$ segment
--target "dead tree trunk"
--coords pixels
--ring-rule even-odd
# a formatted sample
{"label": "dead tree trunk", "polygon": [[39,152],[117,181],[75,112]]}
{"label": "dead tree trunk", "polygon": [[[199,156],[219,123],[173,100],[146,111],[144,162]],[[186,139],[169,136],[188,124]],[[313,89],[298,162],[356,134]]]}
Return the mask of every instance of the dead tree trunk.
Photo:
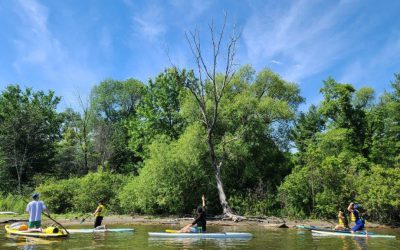
{"label": "dead tree trunk", "polygon": [[202,118],[201,121],[207,132],[207,140],[212,166],[216,180],[218,194],[224,215],[232,218],[234,215],[232,210],[227,201],[221,174],[222,158],[216,154],[214,141],[215,137],[214,129],[218,121],[219,108],[221,100],[234,75],[234,61],[236,50],[236,45],[239,35],[235,33],[235,29],[233,29],[233,33],[227,40],[225,57],[221,68],[223,72],[217,75],[218,64],[221,60],[221,44],[225,36],[226,16],[220,32],[215,32],[213,24],[209,25],[212,46],[211,65],[207,64],[207,58],[202,53],[200,39],[198,31],[190,32],[186,34],[186,38],[196,61],[197,67],[197,73],[196,78],[192,81],[188,81],[186,86],[190,91],[196,100]]}

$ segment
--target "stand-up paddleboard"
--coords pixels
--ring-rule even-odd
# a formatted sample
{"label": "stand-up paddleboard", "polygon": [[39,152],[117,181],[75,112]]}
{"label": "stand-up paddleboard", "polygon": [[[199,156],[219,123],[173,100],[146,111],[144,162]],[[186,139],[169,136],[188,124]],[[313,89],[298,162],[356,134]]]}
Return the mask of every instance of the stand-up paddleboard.
{"label": "stand-up paddleboard", "polygon": [[132,228],[108,228],[106,229],[69,229],[67,230],[71,233],[97,233],[114,232],[132,232],[135,230]]}
{"label": "stand-up paddleboard", "polygon": [[5,228],[5,229],[8,234],[21,236],[28,237],[48,238],[60,238],[67,237],[68,235],[65,231],[61,229],[59,231],[57,228],[57,233],[48,233],[48,231],[47,230],[43,230],[43,232],[31,232],[27,230],[20,231],[20,230],[10,227],[10,225],[6,225]]}
{"label": "stand-up paddleboard", "polygon": [[347,233],[351,233],[351,231],[349,230],[337,230],[325,228],[322,228],[314,226],[309,226],[299,225],[294,226],[299,229],[311,230],[315,230],[327,232],[338,232]]}
{"label": "stand-up paddleboard", "polygon": [[352,237],[377,238],[396,238],[396,236],[392,235],[383,235],[372,233],[366,232],[364,231],[352,233],[350,232],[337,231],[331,232],[316,230],[312,230],[312,233],[317,235],[326,236],[345,236]]}
{"label": "stand-up paddleboard", "polygon": [[167,232],[150,232],[148,233],[150,237],[171,238],[251,238],[253,234],[249,233],[237,233],[233,232],[219,233],[187,233]]}

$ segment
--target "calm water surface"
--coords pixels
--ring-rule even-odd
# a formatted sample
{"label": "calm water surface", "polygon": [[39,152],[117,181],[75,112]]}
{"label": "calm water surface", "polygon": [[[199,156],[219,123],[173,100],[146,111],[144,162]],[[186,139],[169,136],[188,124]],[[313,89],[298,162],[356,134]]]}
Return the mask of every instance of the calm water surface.
{"label": "calm water surface", "polygon": [[377,249],[381,250],[388,249],[400,249],[400,229],[372,230],[376,233],[396,235],[396,239],[386,239],[374,238],[366,239],[362,238],[340,237],[329,237],[325,236],[321,237],[313,236],[310,231],[305,231],[294,229],[266,229],[259,227],[252,227],[212,226],[208,227],[210,232],[249,232],[253,234],[253,238],[248,240],[228,239],[171,239],[149,238],[147,232],[161,232],[172,226],[114,225],[113,227],[134,227],[136,232],[114,233],[78,234],[72,234],[69,238],[60,240],[29,239],[18,237],[12,237],[5,234],[4,225],[0,225],[0,249],[111,249],[336,249]]}

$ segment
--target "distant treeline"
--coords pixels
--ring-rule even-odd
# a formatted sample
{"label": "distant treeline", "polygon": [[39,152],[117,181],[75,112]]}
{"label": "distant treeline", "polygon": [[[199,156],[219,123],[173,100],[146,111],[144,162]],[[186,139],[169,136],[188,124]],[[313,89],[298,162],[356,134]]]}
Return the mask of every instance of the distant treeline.
{"label": "distant treeline", "polygon": [[[146,84],[134,79],[123,81],[108,79],[94,86],[88,99],[78,98],[80,105],[79,111],[70,109],[58,113],[57,106],[61,99],[52,91],[46,92],[10,85],[3,90],[0,96],[0,190],[3,194],[0,209],[11,209],[15,202],[17,209],[24,209],[20,202],[16,202],[18,194],[27,195],[35,190],[42,194],[42,198],[53,212],[88,212],[95,208],[97,199],[104,199],[112,213],[189,214],[200,202],[201,193],[206,194],[209,213],[219,214],[221,210],[208,144],[206,127],[202,123],[198,102],[187,87],[189,81],[196,81],[190,71],[168,68]],[[250,66],[245,66],[236,72],[219,103],[217,123],[214,130],[213,145],[221,163],[220,169],[227,200],[234,211],[242,215],[272,215],[302,217],[335,218],[338,209],[345,209],[351,200],[361,205],[369,219],[385,222],[400,221],[400,74],[395,74],[391,89],[376,98],[372,88],[355,89],[351,84],[341,84],[330,78],[324,81],[321,90],[323,100],[317,105],[312,105],[306,112],[299,112],[297,107],[305,101],[297,84],[286,81],[268,68],[257,72]],[[211,85],[205,88],[204,103],[215,101],[208,93],[214,91]]]}

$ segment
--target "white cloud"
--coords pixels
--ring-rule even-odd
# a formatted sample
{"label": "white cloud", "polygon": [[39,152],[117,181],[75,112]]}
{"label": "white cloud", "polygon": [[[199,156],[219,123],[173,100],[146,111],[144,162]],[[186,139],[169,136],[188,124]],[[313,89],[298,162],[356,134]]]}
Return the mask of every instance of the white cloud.
{"label": "white cloud", "polygon": [[[254,63],[256,67],[266,67],[265,62],[271,62],[274,60],[285,61],[285,65],[280,73],[289,80],[298,81],[327,69],[336,60],[342,56],[349,44],[347,37],[356,27],[346,27],[347,29],[341,31],[337,29],[338,20],[344,20],[350,9],[349,3],[344,3],[335,4],[330,6],[325,3],[317,3],[313,1],[302,0],[296,1],[288,8],[283,4],[274,9],[269,6],[264,9],[255,9],[245,25],[243,32],[243,38],[247,51],[247,56],[249,61]],[[355,21],[354,26],[359,25]]]}
{"label": "white cloud", "polygon": [[[351,62],[347,65],[339,78],[339,82],[344,82],[353,84],[359,87],[364,86],[370,86],[375,85],[377,88],[380,85],[387,84],[391,79],[392,75],[377,75],[381,72],[387,73],[385,71],[391,69],[398,70],[398,58],[400,54],[400,32],[396,32],[389,35],[390,38],[385,42],[381,48],[376,51],[371,55],[365,55]],[[377,80],[378,78],[380,82],[372,82]]]}
{"label": "white cloud", "polygon": [[135,11],[136,13],[134,14],[132,27],[135,38],[143,38],[151,42],[155,42],[158,39],[165,34],[167,28],[163,19],[163,12],[161,8],[156,5],[148,5],[144,10],[140,11]]}
{"label": "white cloud", "polygon": [[[92,85],[99,80],[100,74],[86,67],[85,61],[74,60],[70,55],[77,55],[86,53],[85,51],[81,51],[75,46],[73,51],[69,51],[60,40],[56,38],[49,28],[48,23],[49,9],[39,3],[35,0],[19,0],[16,12],[21,22],[16,26],[17,34],[13,41],[17,52],[16,58],[12,64],[17,73],[29,78],[25,84],[34,85],[40,89],[42,85],[55,90],[57,95],[61,94],[64,96],[68,95],[74,87],[79,86],[86,91],[87,87]],[[34,83],[34,77],[25,75],[28,71],[42,79],[40,83]]]}
{"label": "white cloud", "polygon": [[275,60],[271,60],[270,62],[274,64],[280,65],[284,64],[282,62]]}

